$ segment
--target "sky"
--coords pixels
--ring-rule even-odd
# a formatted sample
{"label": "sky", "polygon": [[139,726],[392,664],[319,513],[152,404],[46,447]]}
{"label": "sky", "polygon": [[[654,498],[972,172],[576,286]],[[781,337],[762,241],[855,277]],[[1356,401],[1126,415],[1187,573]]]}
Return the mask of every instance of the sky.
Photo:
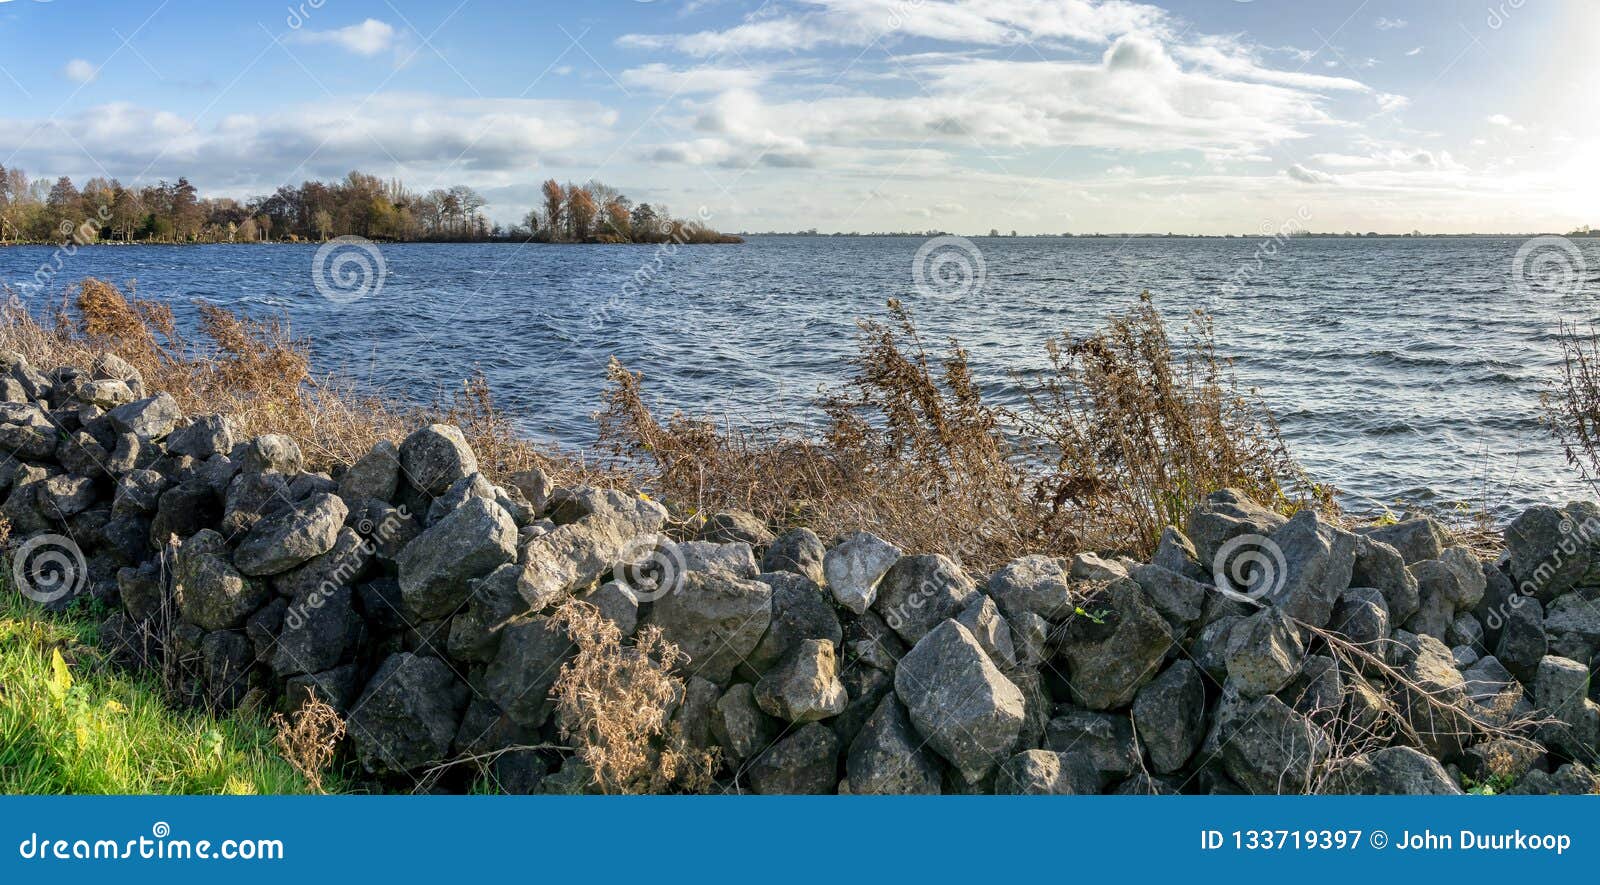
{"label": "sky", "polygon": [[186,176],[208,195],[247,197],[310,178],[335,179],[354,169],[403,180],[417,190],[467,183],[486,195],[490,217],[511,224],[527,213],[542,179],[597,180],[723,230],[1117,232],[1260,233],[1296,226],[1318,231],[1559,232],[1600,221],[1600,51],[1600,4],[1590,0],[752,0],[591,0],[579,3],[323,0],[224,3],[183,0],[0,0],[0,163],[36,175],[113,176],[132,184]]}

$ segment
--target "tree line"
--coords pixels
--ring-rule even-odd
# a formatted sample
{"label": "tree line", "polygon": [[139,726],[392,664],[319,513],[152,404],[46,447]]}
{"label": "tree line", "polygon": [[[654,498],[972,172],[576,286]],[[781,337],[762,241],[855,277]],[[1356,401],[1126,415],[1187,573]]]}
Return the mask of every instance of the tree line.
{"label": "tree line", "polygon": [[470,187],[460,185],[421,193],[409,189],[400,181],[353,171],[337,182],[307,181],[242,201],[225,197],[202,197],[186,178],[131,188],[113,178],[93,177],[80,188],[68,177],[32,180],[20,169],[0,167],[0,244],[18,242],[208,242],[319,241],[347,235],[390,241],[473,241],[534,239],[549,242],[713,242],[731,240],[712,231],[700,220],[674,220],[664,207],[635,204],[614,188],[594,181],[579,185],[546,181],[542,187],[543,205],[529,214],[522,224],[508,229],[489,220],[482,211],[487,201]]}

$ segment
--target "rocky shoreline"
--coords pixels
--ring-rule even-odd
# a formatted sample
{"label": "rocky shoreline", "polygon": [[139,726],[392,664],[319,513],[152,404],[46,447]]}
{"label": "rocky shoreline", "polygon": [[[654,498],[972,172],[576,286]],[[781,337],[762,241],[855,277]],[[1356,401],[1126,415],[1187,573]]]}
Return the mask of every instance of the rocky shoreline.
{"label": "rocky shoreline", "polygon": [[106,607],[100,635],[127,665],[161,671],[184,703],[293,709],[314,693],[347,719],[347,754],[380,785],[400,789],[465,787],[424,775],[465,756],[482,760],[505,792],[592,791],[594,774],[558,736],[552,691],[576,647],[554,611],[572,597],[591,604],[626,638],[650,627],[681,650],[670,717],[685,747],[715,753],[714,791],[769,793],[1597,793],[1600,697],[1590,679],[1600,648],[1600,505],[1531,508],[1506,528],[1502,555],[1487,563],[1427,517],[1350,531],[1307,510],[1288,518],[1223,489],[1166,532],[1149,562],[1093,555],[1021,557],[989,575],[970,574],[946,556],[904,551],[866,532],[829,540],[733,511],[685,521],[645,496],[601,488],[559,488],[537,470],[490,482],[459,428],[428,425],[331,474],[308,471],[297,442],[279,434],[242,439],[229,415],[188,415],[111,353],[87,367],[32,367],[17,353],[0,353],[0,511],[9,523],[14,588],[49,610]]}

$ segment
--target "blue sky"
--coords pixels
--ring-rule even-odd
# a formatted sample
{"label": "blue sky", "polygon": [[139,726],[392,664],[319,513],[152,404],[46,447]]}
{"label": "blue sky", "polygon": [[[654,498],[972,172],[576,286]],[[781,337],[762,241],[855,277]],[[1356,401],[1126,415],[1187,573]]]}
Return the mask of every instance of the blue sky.
{"label": "blue sky", "polygon": [[0,0],[0,162],[36,175],[117,176],[127,183],[188,175],[206,193],[247,196],[310,177],[332,178],[358,167],[423,189],[464,182],[483,191],[497,220],[519,219],[543,178],[600,179],[687,216],[701,209],[722,229],[1118,231],[1257,232],[1293,221],[1314,230],[1537,231],[1600,222],[1600,116],[1592,111],[1600,86],[1600,2],[1544,0],[1192,0],[1152,3],[1075,0],[596,0],[587,3],[419,2],[346,0],[246,3],[139,0]]}

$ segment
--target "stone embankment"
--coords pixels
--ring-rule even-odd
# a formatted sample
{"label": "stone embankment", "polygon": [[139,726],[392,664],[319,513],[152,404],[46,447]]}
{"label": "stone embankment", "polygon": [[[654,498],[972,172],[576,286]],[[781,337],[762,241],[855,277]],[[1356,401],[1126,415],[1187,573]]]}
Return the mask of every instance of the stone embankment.
{"label": "stone embankment", "polygon": [[1224,489],[1166,533],[1150,562],[1095,556],[1025,556],[984,577],[943,556],[905,551],[864,532],[825,542],[804,527],[776,534],[747,513],[721,512],[686,529],[655,501],[613,490],[555,487],[537,470],[491,484],[458,428],[433,424],[330,475],[306,470],[296,441],[273,434],[243,440],[228,415],[187,415],[111,354],[90,366],[37,370],[15,354],[0,354],[0,510],[9,522],[16,589],[47,607],[110,611],[100,633],[130,665],[161,669],[180,697],[195,704],[297,706],[313,691],[348,719],[348,753],[376,778],[407,787],[426,769],[465,755],[489,760],[500,787],[512,791],[584,791],[592,779],[579,758],[558,746],[551,691],[574,645],[550,613],[572,596],[591,603],[627,637],[652,624],[685,653],[673,718],[689,747],[717,750],[719,789],[765,793],[1298,793],[1594,792],[1600,713],[1590,676],[1600,647],[1600,507],[1534,508],[1509,525],[1499,561],[1484,562],[1426,517],[1351,532],[1306,511],[1287,519]]}

